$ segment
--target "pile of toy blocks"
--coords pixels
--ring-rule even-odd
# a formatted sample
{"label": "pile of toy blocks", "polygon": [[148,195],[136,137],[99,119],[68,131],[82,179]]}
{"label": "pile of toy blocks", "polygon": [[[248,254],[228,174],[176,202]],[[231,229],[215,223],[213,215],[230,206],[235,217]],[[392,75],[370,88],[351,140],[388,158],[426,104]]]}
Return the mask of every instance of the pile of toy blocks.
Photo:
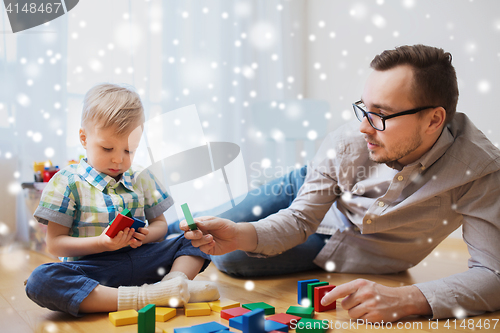
{"label": "pile of toy blocks", "polygon": [[[231,333],[230,327],[246,333],[265,333],[288,332],[293,325],[297,332],[323,333],[327,331],[322,321],[313,319],[315,312],[322,312],[336,308],[336,301],[327,306],[322,306],[320,302],[323,296],[336,287],[316,279],[308,280],[298,281],[298,302],[300,306],[290,306],[285,313],[275,313],[275,307],[263,302],[243,304],[230,300],[220,300],[204,303],[187,303],[184,307],[184,313],[186,317],[211,315],[212,311],[219,312],[221,319],[228,320],[229,327],[214,321],[202,324],[174,329],[173,333]],[[113,312],[109,314],[110,321],[116,326],[132,324],[138,324],[138,333],[155,333],[155,321],[166,321],[176,316],[176,309],[157,307],[151,304],[138,311],[132,310]],[[172,333],[164,330],[163,333]],[[305,304],[314,306],[302,306]]]}
{"label": "pile of toy blocks", "polygon": [[132,216],[132,213],[128,209],[124,209],[121,213],[119,213],[111,223],[106,233],[110,238],[114,238],[118,233],[118,232],[123,230],[128,227],[129,228],[133,228],[136,232],[140,228],[145,227],[145,223],[139,219]]}

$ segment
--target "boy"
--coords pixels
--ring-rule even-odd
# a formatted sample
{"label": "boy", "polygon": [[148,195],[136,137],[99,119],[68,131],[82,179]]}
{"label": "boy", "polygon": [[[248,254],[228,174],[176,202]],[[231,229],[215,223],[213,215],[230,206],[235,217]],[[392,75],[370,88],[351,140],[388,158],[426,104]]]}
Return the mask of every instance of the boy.
{"label": "boy", "polygon": [[[177,306],[185,303],[216,300],[220,296],[214,283],[189,281],[209,265],[209,256],[196,249],[183,236],[164,241],[168,226],[163,213],[174,203],[148,170],[141,173],[131,167],[135,150],[139,145],[144,119],[143,107],[138,94],[126,88],[111,84],[101,84],[91,89],[85,96],[80,133],[80,140],[88,155],[78,164],[68,166],[55,175],[44,189],[39,206],[34,214],[39,223],[47,224],[47,247],[50,253],[63,258],[61,263],[50,263],[38,266],[27,281],[26,290],[28,297],[41,306],[78,316],[80,313],[107,312],[129,309],[139,309],[151,303],[160,306]],[[108,224],[125,208],[129,209],[133,216],[142,220],[148,220],[147,226],[136,230],[127,228],[111,238],[106,235]]]}

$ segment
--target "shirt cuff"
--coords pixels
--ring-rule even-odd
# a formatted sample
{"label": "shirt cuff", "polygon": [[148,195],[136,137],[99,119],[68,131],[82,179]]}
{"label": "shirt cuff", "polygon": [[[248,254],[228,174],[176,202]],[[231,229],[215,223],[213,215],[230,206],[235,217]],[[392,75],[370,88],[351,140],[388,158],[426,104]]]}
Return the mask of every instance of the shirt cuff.
{"label": "shirt cuff", "polygon": [[260,221],[258,222],[254,222],[251,224],[255,227],[257,235],[257,245],[256,249],[252,252],[247,252],[248,255],[252,257],[266,258],[270,256],[276,255],[282,253],[273,253],[272,246],[269,246],[275,243],[275,236],[270,232],[268,227],[266,227],[266,221]]}
{"label": "shirt cuff", "polygon": [[150,220],[155,218],[161,215],[162,214],[171,207],[174,203],[173,197],[170,196],[166,198],[166,199],[159,203],[149,208],[144,210],[146,220]]}
{"label": "shirt cuff", "polygon": [[449,318],[454,316],[453,310],[459,308],[459,306],[456,297],[452,291],[444,281],[439,280],[415,284],[415,285],[422,293],[427,300],[432,310],[432,319]]}
{"label": "shirt cuff", "polygon": [[34,214],[35,219],[40,223],[47,225],[49,221],[57,223],[63,226],[71,228],[73,224],[73,216],[70,216],[64,213],[59,212],[42,206],[38,206]]}

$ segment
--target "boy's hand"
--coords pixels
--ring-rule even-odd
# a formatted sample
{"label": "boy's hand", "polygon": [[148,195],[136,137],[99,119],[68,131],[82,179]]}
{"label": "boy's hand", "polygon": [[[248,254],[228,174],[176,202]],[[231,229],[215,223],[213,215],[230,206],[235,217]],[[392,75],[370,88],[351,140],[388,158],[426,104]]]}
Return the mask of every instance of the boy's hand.
{"label": "boy's hand", "polygon": [[136,232],[133,233],[133,237],[130,242],[130,246],[133,248],[135,248],[139,247],[144,244],[144,241],[149,232],[148,228],[144,227],[143,228],[139,228]]}
{"label": "boy's hand", "polygon": [[102,247],[107,251],[114,251],[130,245],[134,234],[134,230],[129,228],[125,228],[124,230],[118,232],[118,233],[114,238],[110,238],[106,233],[109,227],[109,225],[98,238],[98,244]]}

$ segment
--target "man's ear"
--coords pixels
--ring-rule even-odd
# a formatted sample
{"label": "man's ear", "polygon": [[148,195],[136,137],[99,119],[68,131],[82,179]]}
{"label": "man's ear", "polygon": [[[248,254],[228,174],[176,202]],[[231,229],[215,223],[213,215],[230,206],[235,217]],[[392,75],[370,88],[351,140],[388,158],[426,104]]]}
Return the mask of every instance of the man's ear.
{"label": "man's ear", "polygon": [[432,110],[429,115],[429,121],[427,131],[428,134],[431,134],[437,131],[440,131],[445,122],[446,118],[446,110],[442,107],[437,107]]}
{"label": "man's ear", "polygon": [[84,128],[80,128],[79,133],[79,138],[82,145],[86,150],[87,139],[87,136]]}

